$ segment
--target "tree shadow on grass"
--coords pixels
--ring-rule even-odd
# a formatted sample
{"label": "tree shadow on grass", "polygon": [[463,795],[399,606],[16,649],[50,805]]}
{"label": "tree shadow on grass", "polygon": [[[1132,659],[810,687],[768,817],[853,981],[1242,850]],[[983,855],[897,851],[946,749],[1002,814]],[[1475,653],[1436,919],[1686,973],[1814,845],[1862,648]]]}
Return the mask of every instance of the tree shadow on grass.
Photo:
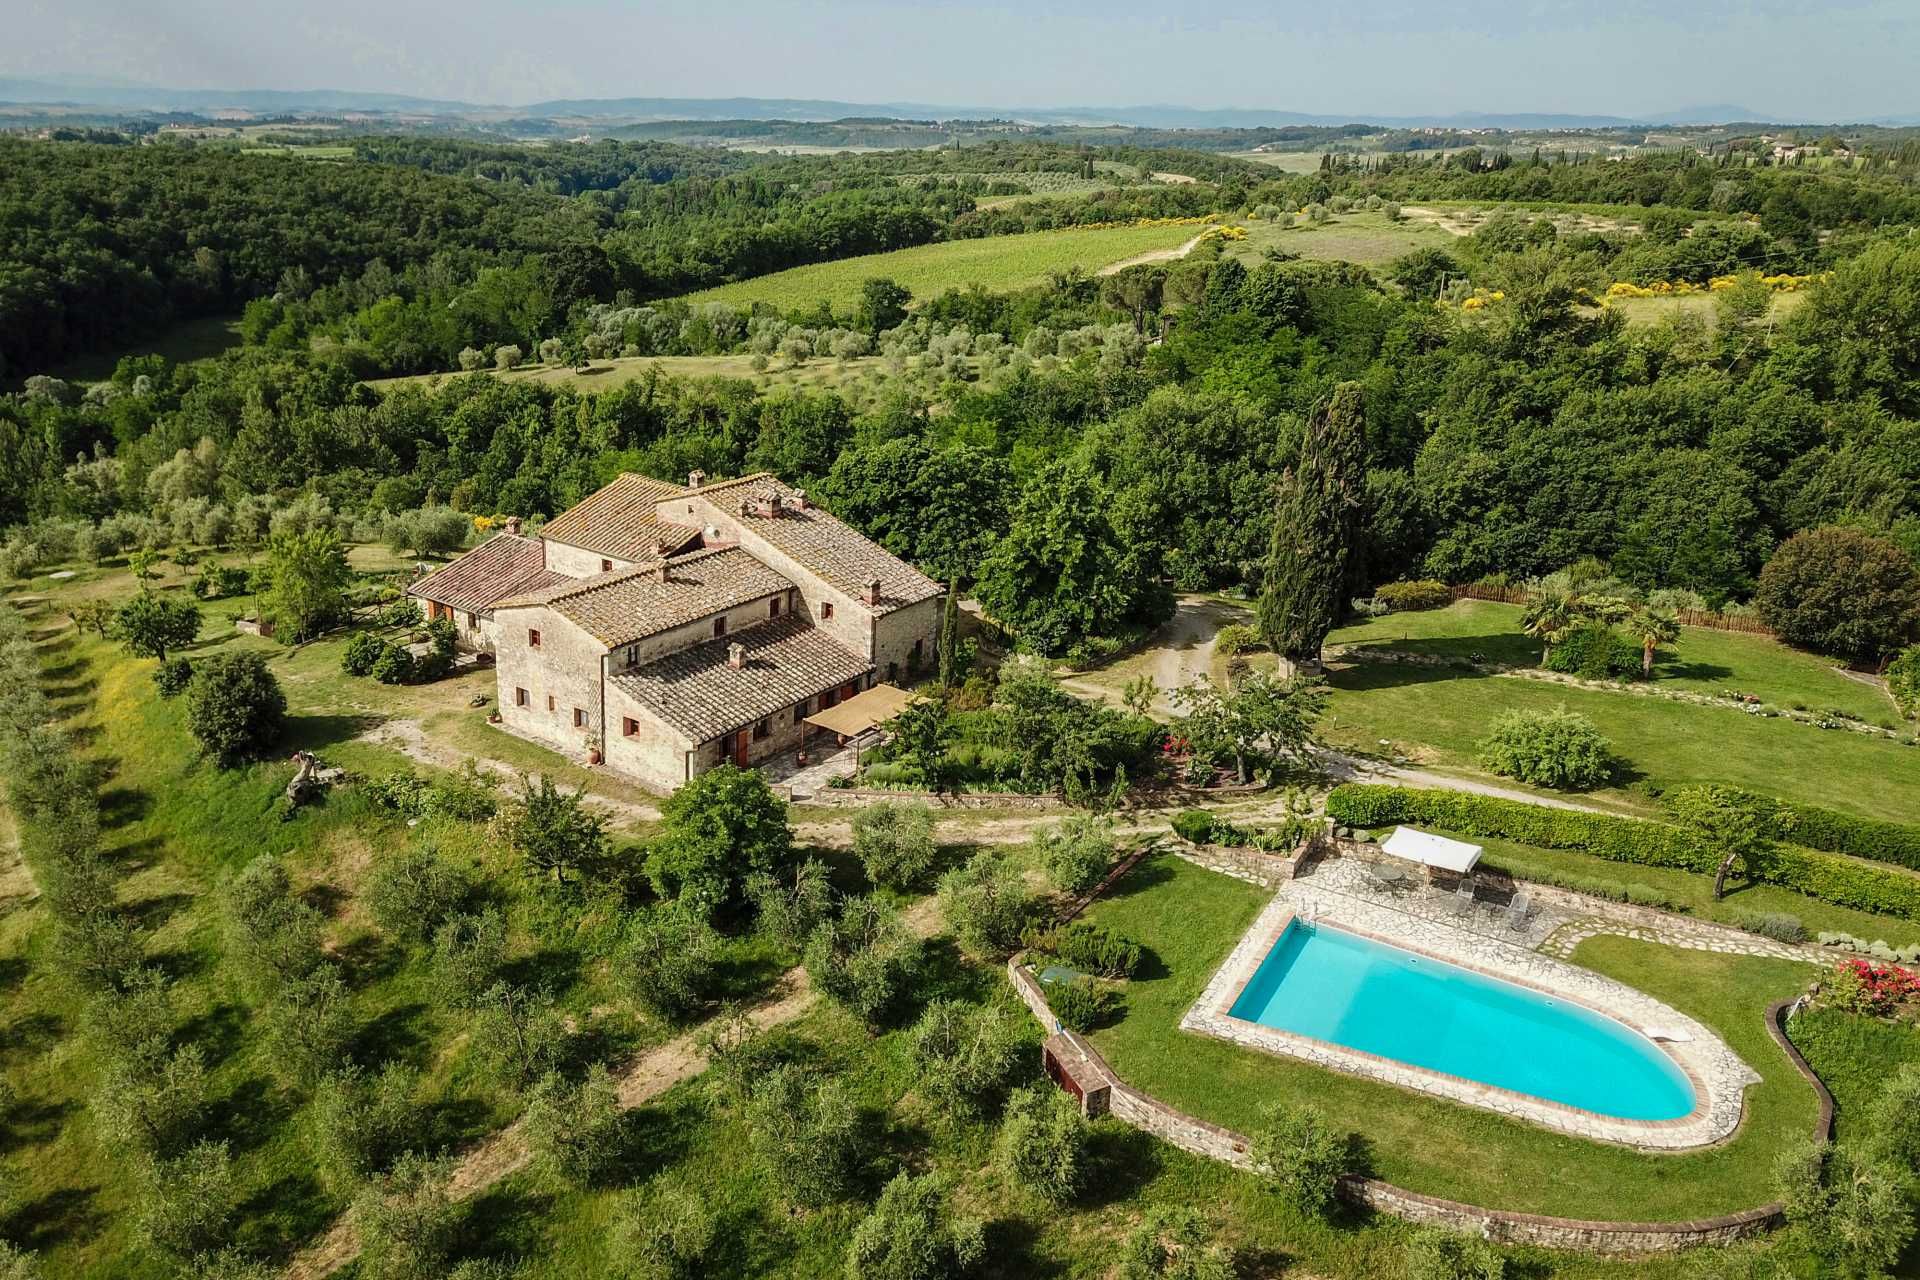
{"label": "tree shadow on grass", "polygon": [[289,717],[278,749],[286,754],[296,750],[320,751],[327,747],[350,741],[370,731],[384,721],[382,717],[368,714],[344,714],[340,715],[298,715]]}
{"label": "tree shadow on grass", "polygon": [[236,1154],[261,1148],[267,1145],[292,1116],[295,1109],[284,1093],[268,1077],[256,1075],[242,1081],[225,1097],[218,1100],[209,1108],[207,1136],[228,1141]]}
{"label": "tree shadow on grass", "polygon": [[350,1055],[356,1062],[375,1063],[407,1057],[430,1040],[422,1025],[429,1011],[424,1003],[410,1002],[387,1009],[361,1027],[350,1048]]}
{"label": "tree shadow on grass", "polygon": [[97,1187],[61,1187],[24,1205],[12,1218],[7,1234],[17,1244],[27,1250],[38,1251],[58,1245],[71,1246],[91,1239],[106,1227],[108,1219],[96,1206]]}
{"label": "tree shadow on grass", "polygon": [[565,948],[545,947],[539,950],[510,962],[502,972],[503,979],[513,985],[550,990],[557,996],[572,989],[579,982],[581,971],[581,957],[577,951]]}
{"label": "tree shadow on grass", "polygon": [[1731,668],[1712,663],[1692,661],[1657,662],[1655,669],[1656,682],[1660,679],[1688,679],[1704,681],[1720,681],[1731,680],[1736,673]]}
{"label": "tree shadow on grass", "polygon": [[1170,851],[1157,851],[1149,854],[1117,883],[1109,888],[1101,897],[1100,901],[1125,899],[1170,882],[1175,877],[1174,856]]}
{"label": "tree shadow on grass", "polygon": [[1102,1206],[1126,1201],[1140,1194],[1162,1171],[1164,1151],[1160,1142],[1152,1135],[1118,1121],[1102,1120],[1089,1126],[1087,1152],[1087,1182],[1078,1202],[1088,1206]]}
{"label": "tree shadow on grass", "polygon": [[79,1104],[71,1101],[36,1101],[17,1102],[7,1113],[5,1125],[0,1126],[0,1152],[10,1152],[20,1148],[42,1145],[57,1138],[67,1118],[78,1109]]}
{"label": "tree shadow on grass", "polygon": [[494,1260],[511,1263],[539,1253],[544,1241],[544,1227],[552,1211],[556,1196],[524,1186],[511,1190],[496,1186],[470,1200],[455,1235],[458,1259]]}
{"label": "tree shadow on grass", "polygon": [[100,792],[99,803],[102,829],[113,830],[144,819],[152,812],[153,798],[147,791],[128,787],[115,786],[105,788]]}
{"label": "tree shadow on grass", "polygon": [[202,1048],[210,1068],[219,1066],[237,1053],[244,1039],[251,1016],[248,1010],[236,1003],[222,1003],[185,1022],[176,1034],[177,1043],[195,1043]]}
{"label": "tree shadow on grass", "polygon": [[1362,662],[1331,668],[1327,674],[1328,685],[1333,689],[1350,692],[1362,692],[1462,680],[1482,680],[1494,678],[1491,673],[1467,667],[1432,665],[1402,662]]}
{"label": "tree shadow on grass", "polygon": [[242,1225],[237,1234],[237,1244],[246,1251],[272,1257],[286,1257],[328,1225],[339,1205],[313,1173],[307,1172],[284,1175],[265,1185],[238,1205]]}
{"label": "tree shadow on grass", "polygon": [[131,915],[142,930],[151,932],[162,928],[180,912],[196,901],[195,895],[180,892],[157,895],[124,904],[124,909]]}
{"label": "tree shadow on grass", "polygon": [[214,959],[207,951],[186,947],[181,947],[149,954],[149,962],[172,982],[182,982],[209,972],[214,968]]}
{"label": "tree shadow on grass", "polygon": [[1057,1261],[1036,1254],[1040,1233],[1037,1225],[1024,1217],[994,1218],[985,1224],[986,1264],[979,1274],[989,1278],[1005,1277],[1011,1280],[1045,1280],[1065,1274],[1062,1267]]}
{"label": "tree shadow on grass", "polygon": [[60,1040],[66,1029],[64,1021],[56,1015],[43,1012],[35,1012],[16,1019],[7,1025],[4,1036],[0,1036],[0,1061],[10,1060],[18,1056],[36,1056],[50,1049]]}

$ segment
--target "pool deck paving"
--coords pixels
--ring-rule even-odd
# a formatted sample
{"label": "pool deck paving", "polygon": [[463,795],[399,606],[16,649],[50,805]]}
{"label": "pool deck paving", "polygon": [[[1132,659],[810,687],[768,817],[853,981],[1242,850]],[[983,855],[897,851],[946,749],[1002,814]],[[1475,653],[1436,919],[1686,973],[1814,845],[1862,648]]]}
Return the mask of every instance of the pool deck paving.
{"label": "pool deck paving", "polygon": [[[1740,1124],[1745,1089],[1761,1078],[1705,1025],[1635,989],[1569,962],[1542,947],[1570,927],[1598,932],[1625,932],[1642,924],[1577,918],[1557,903],[1544,903],[1515,930],[1505,910],[1481,905],[1465,916],[1453,916],[1453,896],[1422,889],[1390,894],[1377,891],[1359,858],[1334,858],[1317,865],[1309,877],[1282,886],[1181,1021],[1185,1030],[1485,1108],[1576,1136],[1651,1150],[1681,1150],[1723,1142]],[[1648,1038],[1685,1073],[1693,1087],[1697,1105],[1688,1116],[1664,1121],[1639,1121],[1603,1115],[1234,1018],[1229,1010],[1281,934],[1295,918],[1330,925],[1537,991],[1615,1019]],[[1730,943],[1703,929],[1683,942],[1713,951],[1731,947]],[[1750,942],[1797,951],[1763,938]]]}

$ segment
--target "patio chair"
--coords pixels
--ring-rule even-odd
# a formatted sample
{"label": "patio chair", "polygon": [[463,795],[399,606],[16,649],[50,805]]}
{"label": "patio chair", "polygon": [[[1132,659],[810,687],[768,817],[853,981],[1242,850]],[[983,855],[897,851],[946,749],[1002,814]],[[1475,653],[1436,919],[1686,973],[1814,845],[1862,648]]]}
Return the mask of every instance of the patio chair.
{"label": "patio chair", "polygon": [[1529,897],[1524,891],[1515,894],[1508,907],[1508,927],[1515,931],[1524,931],[1534,909]]}
{"label": "patio chair", "polygon": [[1463,917],[1472,913],[1476,904],[1474,889],[1471,881],[1463,879],[1453,895],[1452,914],[1456,917]]}

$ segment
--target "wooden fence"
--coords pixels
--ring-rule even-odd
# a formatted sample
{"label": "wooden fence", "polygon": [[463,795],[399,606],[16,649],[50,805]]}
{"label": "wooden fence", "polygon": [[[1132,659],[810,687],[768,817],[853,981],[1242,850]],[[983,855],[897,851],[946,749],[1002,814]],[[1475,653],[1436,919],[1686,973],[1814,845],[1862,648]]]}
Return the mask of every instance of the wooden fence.
{"label": "wooden fence", "polygon": [[[1680,609],[1675,615],[1682,626],[1712,629],[1775,638],[1775,633],[1756,617],[1723,614],[1691,609]],[[1454,599],[1471,599],[1518,605],[1531,602],[1532,593],[1519,586],[1474,583],[1451,586],[1450,590]]]}

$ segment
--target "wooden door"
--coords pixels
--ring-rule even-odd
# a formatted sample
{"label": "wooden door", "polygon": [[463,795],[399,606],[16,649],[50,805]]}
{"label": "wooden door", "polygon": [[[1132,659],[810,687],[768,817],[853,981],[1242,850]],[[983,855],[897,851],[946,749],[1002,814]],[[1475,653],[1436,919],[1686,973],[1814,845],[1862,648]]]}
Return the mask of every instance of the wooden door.
{"label": "wooden door", "polygon": [[737,767],[744,768],[748,767],[751,736],[751,729],[742,729],[735,735],[733,761]]}

